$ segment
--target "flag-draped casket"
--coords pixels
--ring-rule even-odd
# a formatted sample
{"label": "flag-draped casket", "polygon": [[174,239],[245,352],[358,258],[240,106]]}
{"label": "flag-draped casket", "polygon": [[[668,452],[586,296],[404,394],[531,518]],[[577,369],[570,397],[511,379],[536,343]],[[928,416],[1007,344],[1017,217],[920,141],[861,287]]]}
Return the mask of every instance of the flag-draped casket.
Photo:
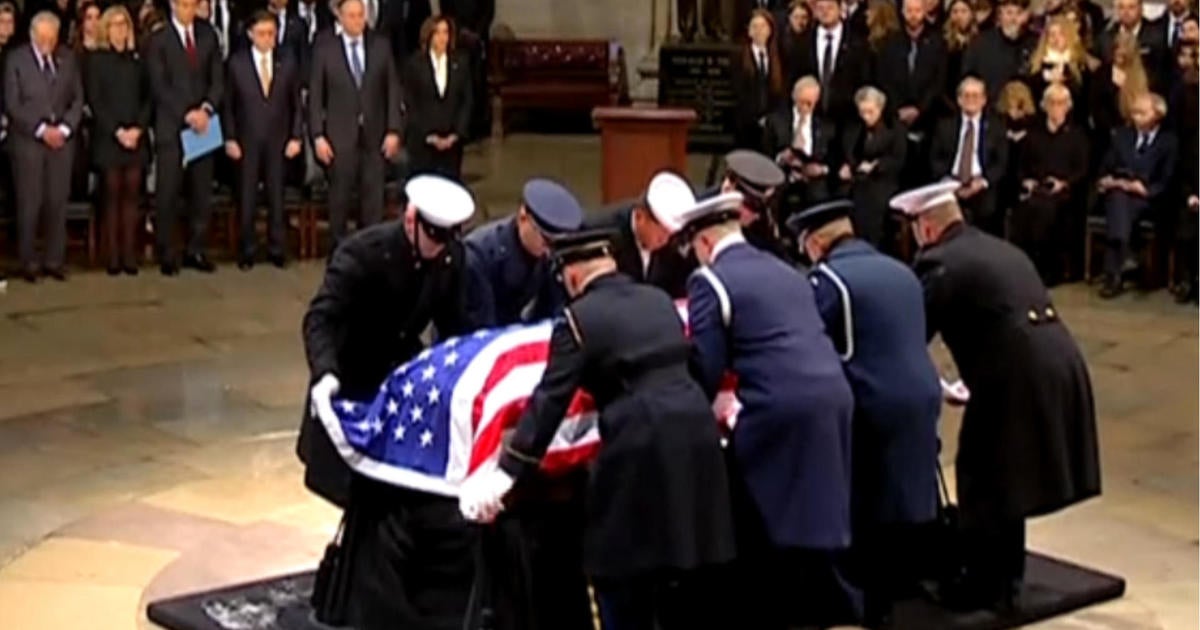
{"label": "flag-draped casket", "polygon": [[[515,426],[531,393],[539,382],[547,361],[552,324],[548,322],[481,330],[473,334],[444,340],[393,371],[372,400],[332,399],[331,404],[315,409],[340,456],[358,473],[389,484],[446,496],[456,496],[461,482],[476,471],[496,463],[505,431]],[[551,475],[585,464],[599,447],[597,413],[590,395],[578,391],[542,463]],[[731,380],[725,384],[714,402],[714,420],[731,427],[736,420],[737,405]],[[686,307],[680,304],[680,313],[686,322]]]}

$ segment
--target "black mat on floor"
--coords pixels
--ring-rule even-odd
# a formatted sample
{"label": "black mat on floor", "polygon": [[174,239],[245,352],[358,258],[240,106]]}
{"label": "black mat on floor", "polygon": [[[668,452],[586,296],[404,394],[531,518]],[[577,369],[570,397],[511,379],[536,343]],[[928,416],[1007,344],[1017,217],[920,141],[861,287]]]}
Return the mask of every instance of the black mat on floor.
{"label": "black mat on floor", "polygon": [[[1125,584],[1121,578],[1032,552],[1026,556],[1026,580],[1015,610],[1002,613],[991,611],[951,612],[923,599],[916,599],[900,602],[895,612],[895,627],[899,630],[997,630],[1017,627],[1123,596]],[[308,601],[314,575],[310,572],[278,577],[154,602],[148,606],[148,615],[151,621],[171,630],[329,630],[330,627],[313,620]]]}

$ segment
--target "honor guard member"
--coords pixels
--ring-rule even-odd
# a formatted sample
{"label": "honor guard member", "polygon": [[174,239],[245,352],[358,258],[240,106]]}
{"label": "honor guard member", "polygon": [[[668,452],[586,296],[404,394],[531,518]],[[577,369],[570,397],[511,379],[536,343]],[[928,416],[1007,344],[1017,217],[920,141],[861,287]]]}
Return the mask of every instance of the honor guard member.
{"label": "honor guard member", "polygon": [[580,387],[594,397],[599,414],[600,451],[592,467],[587,493],[588,516],[585,528],[585,567],[594,585],[605,630],[686,630],[708,626],[712,619],[705,603],[721,599],[702,591],[703,570],[734,559],[734,545],[727,481],[717,424],[708,399],[688,371],[689,344],[672,300],[661,291],[635,282],[617,271],[610,242],[612,232],[591,230],[565,236],[552,243],[554,265],[572,301],[553,327],[546,369],[499,461],[498,468],[476,474],[463,485],[459,499],[464,517],[488,523],[504,506],[503,499],[515,481],[534,474]]}
{"label": "honor guard member", "polygon": [[602,213],[602,217],[588,224],[590,228],[615,230],[612,241],[613,254],[619,270],[636,281],[657,286],[676,299],[685,297],[687,278],[696,267],[695,257],[681,253],[671,240],[671,235],[678,227],[674,222],[679,212],[695,204],[694,191],[684,178],[668,169],[658,173],[652,178],[643,197],[635,201],[620,202],[615,209]]}
{"label": "honor guard member", "polygon": [[725,171],[721,184],[700,195],[700,199],[708,199],[720,193],[735,191],[742,193],[743,201],[738,213],[745,239],[754,246],[774,254],[782,260],[791,260],[791,254],[779,231],[779,218],[781,214],[776,206],[781,188],[785,181],[785,174],[776,163],[766,156],[750,150],[739,149],[732,151],[725,156]]}
{"label": "honor guard member", "polygon": [[1093,397],[1087,366],[1031,261],[1017,247],[965,223],[955,195],[957,182],[941,182],[907,192],[892,199],[891,205],[911,218],[914,235],[920,249],[913,264],[924,286],[928,340],[940,333],[970,394],[963,418],[956,461],[957,493],[966,548],[964,579],[943,592],[949,605],[971,607],[1010,603],[1024,575],[1025,519],[1051,513],[1100,493],[1100,479]]}
{"label": "honor guard member", "polygon": [[583,220],[583,210],[574,196],[560,184],[547,179],[531,179],[523,188],[522,201],[515,215],[488,223],[474,230],[464,238],[467,270],[467,299],[468,317],[475,328],[487,328],[548,318],[557,313],[564,301],[561,289],[551,276],[546,256],[548,239],[563,232],[578,230]]}
{"label": "honor guard member", "polygon": [[[350,399],[371,399],[392,370],[423,350],[421,334],[432,321],[441,337],[464,333],[462,251],[457,231],[475,212],[470,194],[458,184],[434,175],[411,178],[405,188],[409,202],[402,220],[381,223],[355,233],[339,245],[303,320],[303,339],[313,384],[310,394],[311,405],[327,405],[334,393]],[[306,465],[305,482],[311,490],[345,509],[339,545],[328,552],[312,599],[320,621],[333,625],[346,625],[363,630],[406,628],[425,630],[461,627],[474,573],[472,529],[460,519],[454,500],[400,488],[370,479],[348,467],[320,422],[310,412],[302,424],[297,452]]]}
{"label": "honor guard member", "polygon": [[739,221],[744,196],[735,190],[701,202],[681,216],[681,238],[691,244],[702,266],[688,280],[689,322],[694,350],[693,371],[711,399],[727,369],[737,378],[736,395],[742,406],[728,445],[739,548],[740,606],[749,617],[732,626],[768,630],[796,625],[828,626],[858,621],[860,598],[842,577],[843,554],[850,544],[851,422],[855,402],[837,354],[822,325],[808,280],[787,263],[745,242]]}
{"label": "honor guard member", "polygon": [[906,575],[899,569],[912,566],[918,558],[905,556],[914,547],[915,526],[933,521],[936,513],[937,424],[941,406],[941,391],[936,370],[927,350],[922,286],[910,269],[855,236],[850,216],[854,205],[846,199],[816,205],[792,216],[786,224],[813,266],[808,274],[824,327],[840,357],[854,396],[852,488],[853,558],[857,583],[863,590],[866,627],[885,627],[898,589],[906,582],[915,583],[916,575]]}

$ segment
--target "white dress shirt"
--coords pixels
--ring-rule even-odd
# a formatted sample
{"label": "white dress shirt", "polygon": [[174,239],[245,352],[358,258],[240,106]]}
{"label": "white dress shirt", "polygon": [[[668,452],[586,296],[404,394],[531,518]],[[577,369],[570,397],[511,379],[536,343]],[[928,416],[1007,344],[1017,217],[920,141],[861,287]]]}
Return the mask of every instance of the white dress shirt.
{"label": "white dress shirt", "polygon": [[[356,38],[352,38],[344,33],[339,33],[338,36],[342,38],[346,58],[350,68],[354,69],[354,58],[356,56],[362,70],[364,79],[366,74],[365,53],[365,38],[361,35]],[[356,48],[350,45],[356,41],[358,44]]]}
{"label": "white dress shirt", "polygon": [[765,48],[756,45],[752,45],[752,51],[754,58],[755,67],[761,68],[764,74],[770,73],[770,59]]}
{"label": "white dress shirt", "polygon": [[[40,71],[49,63],[53,73],[58,74],[59,68],[52,55],[46,55],[34,48],[35,57]],[[69,138],[72,132],[71,128],[63,122],[56,125],[59,131],[63,134],[64,138]],[[35,130],[35,136],[38,140],[42,138],[47,127],[46,123],[41,123]]]}
{"label": "white dress shirt", "polygon": [[[822,26],[817,28],[816,39],[816,50],[818,58],[818,73],[819,77],[824,75],[826,71],[826,64],[830,63],[834,64],[830,68],[831,72],[836,69],[837,57],[840,47],[843,29],[840,23],[832,29],[828,29]],[[832,48],[833,60],[824,59],[827,37],[832,35]]]}
{"label": "white dress shirt", "polygon": [[439,97],[444,96],[446,90],[448,74],[447,57],[445,53],[439,55],[431,50],[429,54],[434,72],[434,76],[436,87]]}
{"label": "white dress shirt", "polygon": [[977,115],[973,117],[962,116],[960,126],[960,133],[954,161],[951,166],[953,175],[958,175],[957,169],[962,157],[961,154],[963,148],[966,132],[968,128],[967,121],[973,122],[975,131],[975,150],[971,158],[971,177],[982,177],[983,174],[979,159],[979,155],[984,139],[983,130],[981,124],[981,117]]}
{"label": "white dress shirt", "polygon": [[277,43],[283,43],[286,35],[287,19],[286,8],[281,10],[276,16],[277,28]]}
{"label": "white dress shirt", "polygon": [[173,17],[172,19],[172,23],[180,39],[180,43],[186,48],[187,42],[190,37],[195,47],[194,25],[189,25],[185,26]]}
{"label": "white dress shirt", "polygon": [[813,142],[812,127],[812,119],[811,115],[802,118],[800,112],[793,107],[792,132],[792,142],[789,144],[794,147],[796,134],[799,130],[803,129],[803,140],[801,149],[805,155],[812,155]]}

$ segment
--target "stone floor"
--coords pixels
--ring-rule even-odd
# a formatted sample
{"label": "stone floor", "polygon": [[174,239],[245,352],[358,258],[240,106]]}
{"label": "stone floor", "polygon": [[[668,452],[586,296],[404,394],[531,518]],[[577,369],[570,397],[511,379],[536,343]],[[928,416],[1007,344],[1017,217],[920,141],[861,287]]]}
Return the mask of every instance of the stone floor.
{"label": "stone floor", "polygon": [[[147,272],[135,280],[80,272],[67,283],[32,286],[14,282],[0,298],[0,565],[0,628],[24,630],[148,628],[143,609],[148,599],[313,566],[336,523],[336,512],[304,492],[292,451],[306,376],[298,330],[301,314],[321,275],[318,263],[302,263],[282,271],[263,266],[243,274],[228,266],[208,278],[190,272],[171,280]],[[1165,294],[1129,295],[1112,302],[1099,302],[1082,286],[1056,290],[1056,300],[1089,358],[1099,407],[1105,484],[1103,497],[1031,525],[1031,547],[1124,575],[1130,582],[1126,598],[1040,625],[1045,629],[1180,629],[1197,627],[1197,310],[1173,305]],[[598,199],[598,150],[593,137],[516,135],[501,145],[474,150],[467,163],[480,197],[494,215],[512,207],[525,177],[548,174],[572,183],[590,206]],[[700,178],[707,163],[697,156],[691,170]],[[945,430],[954,432],[956,416],[948,412]]]}

